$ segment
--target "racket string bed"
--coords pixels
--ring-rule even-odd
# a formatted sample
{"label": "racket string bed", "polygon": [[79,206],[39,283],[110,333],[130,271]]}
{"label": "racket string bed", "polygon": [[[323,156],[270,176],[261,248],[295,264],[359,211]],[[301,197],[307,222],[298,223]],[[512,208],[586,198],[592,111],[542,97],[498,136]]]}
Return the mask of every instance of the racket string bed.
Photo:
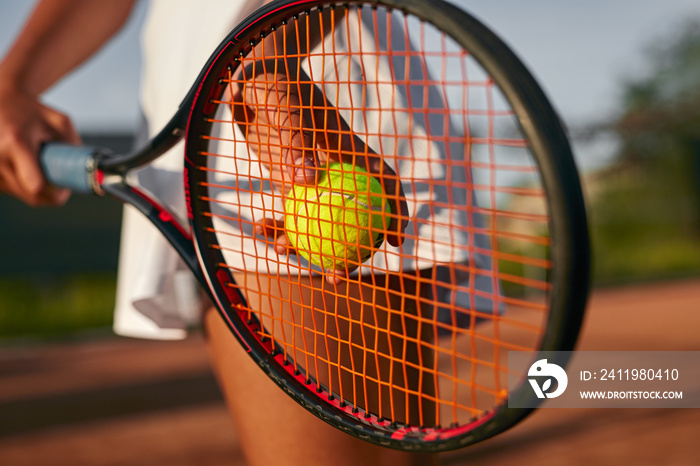
{"label": "racket string bed", "polygon": [[[286,54],[276,46],[294,37],[300,50],[300,21],[308,32],[314,20],[323,30],[325,13],[311,12],[268,33],[281,36],[273,41],[263,39],[232,64],[243,71],[236,77],[226,77],[229,93],[213,103],[223,108],[245,107],[245,120],[210,118],[212,126],[230,125],[233,137],[204,136],[214,142],[248,142],[247,152],[202,154],[212,158],[230,159],[230,165],[213,163],[203,168],[217,175],[247,176],[249,185],[263,186],[270,171],[285,172],[288,166],[270,167],[260,153],[309,150],[307,146],[283,142],[282,132],[310,133],[313,143],[324,138],[358,137],[366,143],[358,153],[327,146],[327,155],[357,162],[373,150],[395,169],[402,163],[413,171],[399,170],[397,175],[414,206],[403,241],[426,242],[435,264],[425,267],[417,249],[385,247],[385,262],[399,262],[398,270],[366,263],[348,281],[359,283],[359,297],[350,292],[353,286],[328,286],[319,275],[325,273],[291,255],[268,258],[265,262],[278,262],[269,273],[277,288],[262,292],[265,270],[226,266],[247,276],[236,285],[253,305],[246,312],[260,321],[259,338],[269,340],[295,369],[352,407],[369,410],[368,392],[376,391],[376,399],[389,398],[388,403],[373,402],[376,416],[404,424],[415,417],[417,425],[462,424],[502,401],[508,372],[503,356],[509,349],[533,350],[543,326],[537,321],[546,314],[546,270],[552,265],[545,256],[531,256],[522,250],[539,243],[546,251],[548,214],[541,210],[544,190],[533,182],[538,172],[524,138],[501,133],[501,121],[518,128],[511,108],[495,108],[498,90],[479,67],[443,33],[429,30],[432,26],[402,13],[351,6],[337,22],[331,9],[331,36],[312,52]],[[271,198],[254,218],[238,218],[239,230],[215,230],[217,237],[242,235],[263,218],[283,218],[283,197],[289,181],[283,180],[280,190],[250,191],[248,195]],[[310,84],[321,90],[322,101],[314,100],[314,93],[294,107],[278,95],[260,102],[260,92],[246,92],[248,88],[300,93]],[[300,113],[300,127],[284,128],[280,117]],[[508,209],[508,203],[532,201],[534,213]],[[542,270],[531,278],[501,265]],[[204,200],[222,206],[239,203],[221,195]],[[507,340],[501,328],[517,331],[529,341]],[[345,121],[350,130],[327,127],[332,118]],[[308,62],[306,83],[298,84],[301,62]],[[338,60],[354,60],[356,68],[339,69]],[[342,40],[349,48],[341,52],[326,45]],[[236,170],[257,164],[258,177]],[[375,275],[404,274],[391,284]],[[256,238],[262,248],[272,248],[274,239]],[[490,289],[479,289],[475,278],[490,280]],[[259,257],[259,252],[232,249],[228,252]],[[529,235],[509,223],[531,224]],[[359,308],[359,315],[344,315],[340,308]],[[456,215],[449,210],[465,211],[467,219],[457,222]],[[299,275],[312,274],[311,284],[302,285]],[[358,81],[353,72],[366,77],[371,67],[375,77]],[[402,262],[411,262],[419,271],[402,270]],[[485,256],[488,267],[475,263],[474,256]],[[375,36],[369,51],[362,39]],[[516,309],[529,311],[529,318],[521,318]],[[479,309],[478,300],[490,301],[484,309]],[[379,67],[388,68],[389,75],[381,77]],[[520,180],[510,182],[499,179],[509,175]],[[404,97],[403,105],[397,105],[396,93]],[[398,45],[392,30],[404,38]],[[515,151],[501,156],[500,147]],[[403,70],[394,68],[399,55]],[[383,98],[382,90],[390,91],[391,99]],[[218,220],[230,221],[234,218],[218,215]],[[421,310],[406,311],[408,303]],[[389,347],[379,351],[380,339]],[[438,266],[445,281],[437,280]],[[226,251],[224,239],[216,246]],[[290,62],[299,68],[290,73]],[[239,182],[231,190],[241,191]],[[459,283],[455,276],[468,277]],[[264,118],[272,113],[278,120]],[[346,104],[339,101],[346,92]]]}

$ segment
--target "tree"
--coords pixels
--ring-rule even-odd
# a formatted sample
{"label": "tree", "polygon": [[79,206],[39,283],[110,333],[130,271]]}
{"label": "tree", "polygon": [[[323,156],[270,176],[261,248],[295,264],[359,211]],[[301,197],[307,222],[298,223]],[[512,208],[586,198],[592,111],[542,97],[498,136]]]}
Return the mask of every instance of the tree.
{"label": "tree", "polygon": [[605,129],[615,131],[621,144],[615,164],[596,176],[596,194],[592,200],[592,215],[594,246],[597,250],[598,278],[604,281],[644,276],[655,276],[691,271],[700,271],[700,21],[690,21],[668,40],[658,41],[649,48],[647,58],[652,74],[629,79],[624,84],[620,116]]}

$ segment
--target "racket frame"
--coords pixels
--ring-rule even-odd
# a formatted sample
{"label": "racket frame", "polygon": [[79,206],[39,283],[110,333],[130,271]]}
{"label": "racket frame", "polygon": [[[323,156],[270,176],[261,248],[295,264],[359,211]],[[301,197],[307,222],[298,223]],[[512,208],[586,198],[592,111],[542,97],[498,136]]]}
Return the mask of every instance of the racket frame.
{"label": "racket frame", "polygon": [[[106,155],[97,151],[94,158],[95,173],[86,174],[100,180],[94,190],[96,194],[108,194],[135,207],[153,223],[173,246],[206,290],[234,335],[264,372],[297,402],[313,414],[334,426],[355,436],[377,444],[404,450],[443,451],[461,447],[481,441],[507,429],[525,418],[535,408],[521,409],[508,408],[506,403],[468,424],[444,428],[405,428],[361,411],[355,412],[341,400],[324,390],[318,392],[308,387],[317,385],[284,361],[284,354],[270,342],[242,335],[255,336],[260,329],[257,320],[245,318],[245,300],[237,289],[225,286],[224,282],[234,280],[230,273],[212,277],[202,270],[219,258],[204,257],[215,253],[208,249],[201,217],[197,214],[206,174],[195,168],[203,142],[189,136],[192,131],[200,135],[205,124],[200,117],[214,108],[210,101],[223,95],[225,85],[210,76],[220,76],[237,51],[253,46],[245,41],[263,25],[278,24],[282,18],[314,11],[319,7],[329,7],[331,3],[315,0],[278,0],[264,6],[234,28],[212,55],[170,122],[147,144],[135,152],[125,155]],[[444,1],[406,0],[383,0],[374,3],[390,10],[397,9],[434,24],[462,45],[492,77],[512,106],[532,147],[532,151],[541,170],[551,221],[553,276],[549,316],[539,351],[569,351],[574,348],[584,313],[589,288],[590,254],[586,214],[577,171],[563,125],[542,91],[526,68],[504,43],[479,21],[460,9]],[[185,137],[184,179],[189,226],[192,232],[149,194],[127,183],[126,176],[129,171],[150,163]],[[539,402],[532,390],[524,386],[509,395],[519,403],[535,404]],[[337,6],[368,3],[348,1]],[[563,366],[567,361],[552,361]]]}

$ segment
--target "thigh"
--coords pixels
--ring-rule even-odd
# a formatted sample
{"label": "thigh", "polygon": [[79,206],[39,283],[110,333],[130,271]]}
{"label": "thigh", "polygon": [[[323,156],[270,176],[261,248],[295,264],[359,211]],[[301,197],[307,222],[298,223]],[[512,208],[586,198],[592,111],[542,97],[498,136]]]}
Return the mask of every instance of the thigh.
{"label": "thigh", "polygon": [[[432,403],[404,394],[417,392],[419,388],[429,394],[432,386],[430,345],[431,335],[424,334],[420,298],[420,273],[413,279],[388,276],[372,278],[372,283],[350,280],[340,286],[331,286],[319,278],[291,277],[281,280],[259,275],[237,276],[237,282],[246,284],[248,303],[267,327],[271,337],[303,363],[308,374],[344,397],[397,416],[432,416]],[[296,404],[263,373],[236,342],[217,313],[212,310],[206,314],[205,321],[211,357],[244,450],[251,464],[320,464],[330,462],[335,465],[366,464],[432,464],[435,457],[398,452],[364,442],[327,425]]]}
{"label": "thigh", "polygon": [[401,423],[406,422],[416,425],[431,424],[434,420],[435,341],[432,310],[422,305],[430,291],[427,286],[430,270],[401,274],[381,274],[350,278],[337,285],[330,284],[321,277],[286,276],[276,277],[249,274],[236,276],[237,283],[243,284],[249,308],[263,324],[267,334],[300,372],[349,404]]}

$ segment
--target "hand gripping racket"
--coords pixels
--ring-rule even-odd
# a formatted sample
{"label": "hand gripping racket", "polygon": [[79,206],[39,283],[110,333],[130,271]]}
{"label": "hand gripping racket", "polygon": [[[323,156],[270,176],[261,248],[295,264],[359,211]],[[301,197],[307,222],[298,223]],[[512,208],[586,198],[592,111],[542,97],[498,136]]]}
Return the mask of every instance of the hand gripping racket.
{"label": "hand gripping racket", "polygon": [[[447,2],[418,0],[334,1],[297,0],[269,3],[236,27],[214,52],[170,123],[143,148],[129,155],[113,155],[91,148],[46,144],[40,158],[49,182],[78,191],[108,194],[139,209],[164,234],[201,283],[234,334],[256,362],[291,397],[321,419],[353,435],[388,447],[420,451],[442,451],[472,444],[503,431],[524,418],[531,410],[508,408],[508,401],[536,399],[527,379],[527,366],[515,372],[507,366],[508,351],[565,351],[574,348],[588,294],[589,250],[586,216],[578,177],[562,124],[528,71],[505,45],[477,20]],[[126,174],[158,158],[184,137],[184,187],[189,225],[182,224],[146,191],[128,184]],[[293,187],[281,157],[287,150],[317,159],[319,173],[336,161],[343,178],[365,169],[382,187],[373,191],[364,183],[327,187],[301,201],[313,207],[289,213],[286,201]],[[298,251],[279,251],[279,237],[289,238],[286,219],[304,224]],[[361,222],[377,213],[367,200],[376,197],[387,201],[379,222]],[[365,236],[347,233],[364,228],[371,230]],[[508,378],[520,381],[509,391]],[[336,254],[328,264],[320,256]],[[361,248],[362,255],[342,254]]]}

